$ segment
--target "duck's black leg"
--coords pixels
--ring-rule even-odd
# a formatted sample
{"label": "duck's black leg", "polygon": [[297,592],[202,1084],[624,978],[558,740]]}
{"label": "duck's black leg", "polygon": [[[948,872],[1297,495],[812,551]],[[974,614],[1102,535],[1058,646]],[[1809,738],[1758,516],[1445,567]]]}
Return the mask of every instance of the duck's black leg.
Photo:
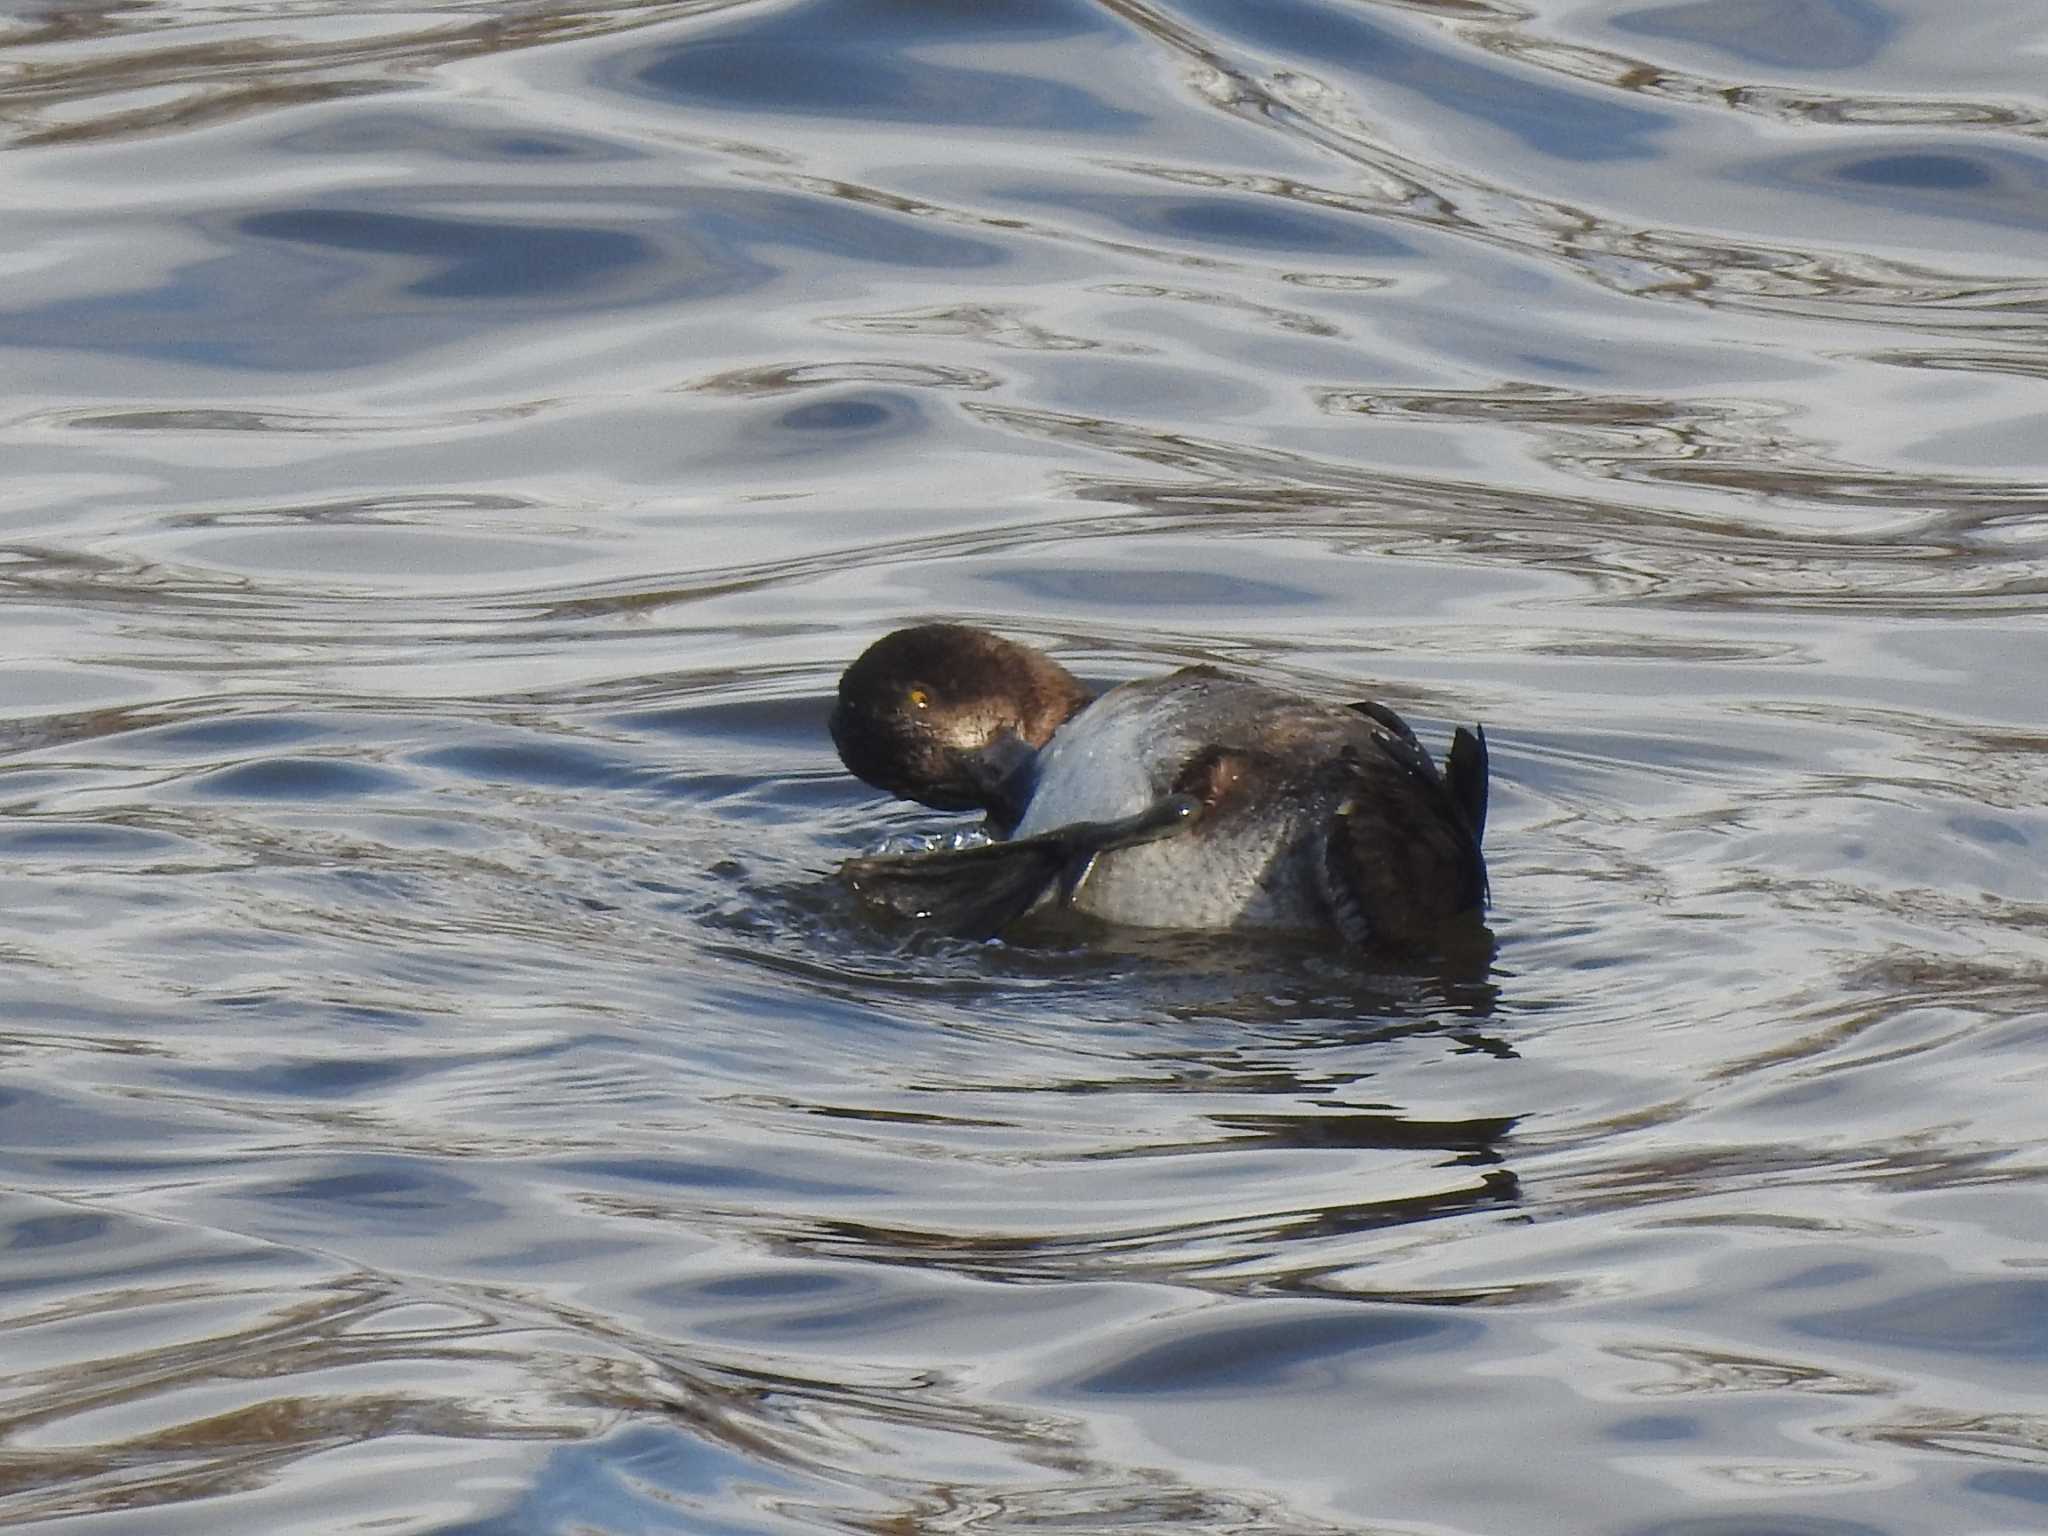
{"label": "duck's black leg", "polygon": [[1030,837],[964,849],[851,859],[841,873],[862,899],[904,918],[928,922],[960,937],[990,937],[1032,908],[1057,884],[1061,903],[1070,901],[1099,854],[1171,836],[1188,825],[1202,806],[1194,796],[1174,793],[1131,816],[1108,821],[1077,823]]}

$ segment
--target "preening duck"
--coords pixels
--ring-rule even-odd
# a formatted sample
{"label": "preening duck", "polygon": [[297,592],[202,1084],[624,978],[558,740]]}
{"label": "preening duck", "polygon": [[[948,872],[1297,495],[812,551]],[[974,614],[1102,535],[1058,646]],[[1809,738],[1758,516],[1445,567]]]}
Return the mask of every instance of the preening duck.
{"label": "preening duck", "polygon": [[1489,775],[1484,730],[1458,728],[1441,770],[1398,714],[1378,703],[1333,704],[1204,665],[1114,687],[1099,697],[1046,654],[975,627],[930,623],[894,632],[873,644],[843,675],[829,728],[842,761],[858,778],[893,795],[944,810],[981,810],[1002,840],[978,847],[851,860],[845,874],[866,900],[962,934],[989,936],[1036,907],[1057,903],[1112,923],[1161,928],[1323,930],[1356,947],[1426,948],[1452,919],[1483,909],[1489,892],[1482,850]]}

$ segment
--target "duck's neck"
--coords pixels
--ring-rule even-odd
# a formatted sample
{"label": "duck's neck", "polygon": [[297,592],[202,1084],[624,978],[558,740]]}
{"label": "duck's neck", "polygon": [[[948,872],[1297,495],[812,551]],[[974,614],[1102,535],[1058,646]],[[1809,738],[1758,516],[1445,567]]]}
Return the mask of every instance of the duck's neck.
{"label": "duck's neck", "polygon": [[1019,645],[1016,650],[1023,676],[1018,699],[1018,733],[1031,749],[1043,748],[1060,728],[1094,699],[1089,689],[1057,662],[1042,653]]}

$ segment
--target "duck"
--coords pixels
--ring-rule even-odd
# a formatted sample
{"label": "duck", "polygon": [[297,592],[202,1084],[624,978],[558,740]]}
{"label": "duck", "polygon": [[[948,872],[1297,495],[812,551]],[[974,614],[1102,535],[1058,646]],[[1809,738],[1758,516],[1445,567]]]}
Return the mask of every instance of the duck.
{"label": "duck", "polygon": [[841,675],[828,729],[843,765],[861,782],[939,811],[981,811],[993,840],[972,846],[851,859],[842,874],[871,905],[967,937],[992,938],[1033,911],[1064,908],[1115,925],[1157,929],[1306,931],[1361,949],[1419,950],[1485,908],[1491,895],[1482,847],[1490,776],[1483,727],[1457,728],[1440,767],[1397,713],[1379,702],[1334,703],[1205,664],[1094,691],[1044,652],[977,626],[940,622],[899,629],[872,643]]}

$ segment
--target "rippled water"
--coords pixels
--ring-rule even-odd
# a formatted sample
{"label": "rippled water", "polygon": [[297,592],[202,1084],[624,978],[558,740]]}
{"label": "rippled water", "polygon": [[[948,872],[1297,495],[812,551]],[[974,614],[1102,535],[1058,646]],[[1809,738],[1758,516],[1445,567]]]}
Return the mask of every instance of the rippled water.
{"label": "rippled water", "polygon": [[[2048,808],[2048,38],[2033,0],[1120,0],[414,4],[65,0],[0,21],[0,380],[0,1522],[117,1532],[1201,1531],[1799,1536],[2035,1531],[2048,1521]],[[928,615],[980,619],[1110,679],[1204,658],[1403,709],[1433,741],[1483,718],[1494,746],[1492,969],[1366,966],[1311,949],[1118,934],[977,947],[876,927],[826,875],[837,860],[945,819],[878,800],[839,771],[821,724],[837,669],[887,627]]]}

